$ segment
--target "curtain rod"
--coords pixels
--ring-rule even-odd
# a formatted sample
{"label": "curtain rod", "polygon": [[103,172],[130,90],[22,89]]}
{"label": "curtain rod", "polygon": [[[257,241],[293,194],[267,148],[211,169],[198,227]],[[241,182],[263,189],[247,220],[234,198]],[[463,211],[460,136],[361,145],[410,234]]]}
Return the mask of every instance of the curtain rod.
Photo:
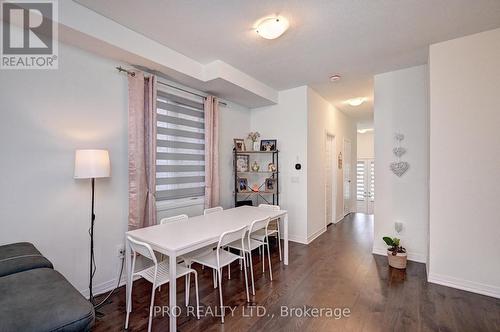
{"label": "curtain rod", "polygon": [[[206,99],[206,96],[198,94],[182,88],[157,80],[158,83],[183,92],[200,97],[201,98]],[[127,70],[120,66],[116,67],[116,69],[120,72],[124,72],[128,74],[126,75],[132,75],[130,76],[135,77],[135,72]],[[220,104],[224,106],[228,106],[227,105],[225,102],[219,101],[219,105]]]}

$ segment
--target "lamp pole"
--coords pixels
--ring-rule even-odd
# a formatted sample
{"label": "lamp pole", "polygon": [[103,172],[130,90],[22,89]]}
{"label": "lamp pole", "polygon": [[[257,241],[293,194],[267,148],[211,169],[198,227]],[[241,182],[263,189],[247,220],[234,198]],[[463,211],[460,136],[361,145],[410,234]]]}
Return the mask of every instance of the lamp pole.
{"label": "lamp pole", "polygon": [[80,149],[75,151],[75,162],[74,179],[91,179],[91,222],[89,231],[90,239],[90,260],[89,265],[90,269],[89,274],[89,300],[95,307],[95,301],[93,291],[93,279],[96,269],[94,254],[94,240],[95,210],[95,178],[105,178],[111,176],[109,154],[107,150],[84,149]]}
{"label": "lamp pole", "polygon": [[90,258],[89,293],[89,298],[91,303],[94,304],[93,289],[92,291],[93,286],[94,266],[94,235],[93,237],[94,229],[95,218],[94,207],[95,185],[95,178],[91,178],[91,221],[90,236],[91,240],[90,245]]}

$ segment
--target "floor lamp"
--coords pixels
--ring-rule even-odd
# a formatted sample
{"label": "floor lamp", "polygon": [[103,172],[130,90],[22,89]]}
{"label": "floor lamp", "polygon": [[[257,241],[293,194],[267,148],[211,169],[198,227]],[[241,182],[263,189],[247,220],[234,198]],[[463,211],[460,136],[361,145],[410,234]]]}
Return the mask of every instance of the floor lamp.
{"label": "floor lamp", "polygon": [[90,262],[89,285],[89,299],[92,304],[94,304],[93,290],[92,291],[93,281],[93,277],[95,272],[94,249],[94,225],[95,221],[94,204],[94,200],[95,178],[101,178],[110,177],[110,165],[109,154],[107,150],[76,150],[75,157],[74,179],[91,179],[91,224],[89,232],[90,236]]}

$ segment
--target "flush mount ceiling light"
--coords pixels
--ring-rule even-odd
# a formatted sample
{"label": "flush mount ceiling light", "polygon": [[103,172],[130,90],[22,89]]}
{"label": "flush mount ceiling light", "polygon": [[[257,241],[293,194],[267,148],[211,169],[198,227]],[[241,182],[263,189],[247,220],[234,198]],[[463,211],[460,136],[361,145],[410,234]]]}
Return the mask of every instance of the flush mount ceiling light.
{"label": "flush mount ceiling light", "polygon": [[330,78],[329,78],[331,82],[337,82],[341,79],[341,75],[337,74],[330,76]]}
{"label": "flush mount ceiling light", "polygon": [[363,97],[360,97],[356,98],[350,99],[346,101],[347,104],[354,107],[359,106],[365,102],[366,98]]}
{"label": "flush mount ceiling light", "polygon": [[275,39],[281,36],[289,27],[289,23],[287,19],[281,16],[276,16],[272,17],[268,17],[260,20],[257,24],[255,29],[257,33],[262,37],[266,39]]}
{"label": "flush mount ceiling light", "polygon": [[361,134],[362,134],[373,131],[373,128],[366,128],[364,129],[358,129],[357,132]]}

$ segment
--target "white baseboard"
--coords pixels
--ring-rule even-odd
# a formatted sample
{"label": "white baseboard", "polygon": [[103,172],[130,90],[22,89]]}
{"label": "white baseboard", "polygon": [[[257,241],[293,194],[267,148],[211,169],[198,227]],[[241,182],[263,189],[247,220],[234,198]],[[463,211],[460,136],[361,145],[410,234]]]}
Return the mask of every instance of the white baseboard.
{"label": "white baseboard", "polygon": [[[426,263],[426,258],[424,254],[420,253],[413,253],[409,252],[408,254],[407,252],[407,258],[408,260],[420,263]],[[387,255],[387,249],[385,248],[376,248],[374,247],[372,251],[373,255],[374,254],[385,256]]]}
{"label": "white baseboard", "polygon": [[[289,234],[289,241],[302,244],[308,245],[327,230],[327,227],[323,227],[318,231],[314,233],[306,238],[301,236],[298,236],[293,234]],[[284,238],[283,233],[281,237],[283,241]]]}
{"label": "white baseboard", "polygon": [[[94,286],[93,288],[94,296],[97,296],[108,292],[112,290],[116,287],[117,283],[117,279],[113,279]],[[89,289],[87,288],[83,290],[79,290],[80,293],[87,299],[89,299]],[[119,286],[120,287],[124,285],[125,285],[125,276],[123,275],[120,281]],[[139,276],[135,276],[134,281],[140,278]]]}
{"label": "white baseboard", "polygon": [[308,235],[307,244],[310,244],[312,242],[318,237],[324,233],[327,229],[327,227],[323,227],[311,235],[309,237]]}
{"label": "white baseboard", "polygon": [[[307,239],[302,237],[290,234],[289,233],[288,239],[289,237],[289,241],[307,245],[308,244]],[[283,235],[282,238],[283,239],[284,239]]]}
{"label": "white baseboard", "polygon": [[429,273],[428,278],[428,282],[437,284],[458,289],[492,297],[500,298],[500,287],[479,283],[471,281],[448,276],[433,273]]}

